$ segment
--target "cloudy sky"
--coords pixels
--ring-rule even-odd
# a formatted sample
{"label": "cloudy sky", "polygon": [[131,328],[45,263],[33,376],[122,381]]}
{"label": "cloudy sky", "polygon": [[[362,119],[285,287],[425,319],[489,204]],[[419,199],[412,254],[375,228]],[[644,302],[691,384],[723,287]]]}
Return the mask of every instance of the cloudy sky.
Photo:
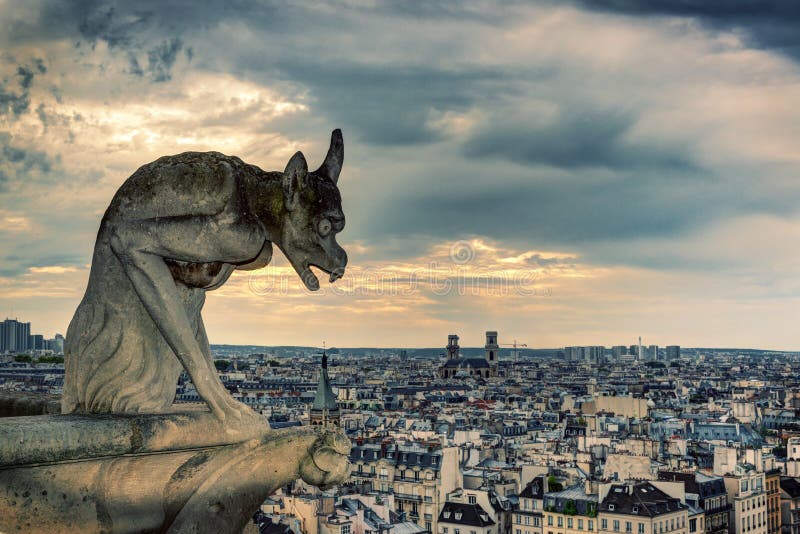
{"label": "cloudy sky", "polygon": [[800,9],[789,2],[684,0],[515,3],[357,0],[327,3],[231,1],[207,9],[199,2],[19,2],[0,0],[0,313],[32,321],[35,333],[63,333],[84,290],[98,222],[118,186],[138,167],[161,156],[191,150],[218,150],[270,170],[283,169],[293,151],[302,150],[313,167],[323,158],[332,128],[343,128],[346,157],[340,184],[348,226],[339,238],[351,259],[344,279],[313,294],[304,291],[282,256],[264,271],[235,275],[225,287],[209,295],[204,314],[212,343],[440,346],[448,333],[460,333],[463,345],[480,345],[485,329],[539,348],[579,344],[632,344],[640,334],[645,343],[800,349],[797,324],[800,307],[800,32]]}

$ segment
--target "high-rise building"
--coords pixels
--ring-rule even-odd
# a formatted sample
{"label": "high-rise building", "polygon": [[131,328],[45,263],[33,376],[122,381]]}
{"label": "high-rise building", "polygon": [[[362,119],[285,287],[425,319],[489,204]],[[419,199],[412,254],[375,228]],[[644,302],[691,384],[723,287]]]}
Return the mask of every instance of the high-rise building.
{"label": "high-rise building", "polygon": [[14,319],[6,318],[0,325],[0,352],[23,352],[30,349],[31,343],[30,334],[31,322],[24,323]]}
{"label": "high-rise building", "polygon": [[680,346],[673,345],[666,347],[666,360],[671,361],[680,359]]}
{"label": "high-rise building", "polygon": [[31,350],[44,350],[45,346],[44,339],[43,335],[39,334],[35,334],[30,336],[31,341],[30,346]]}
{"label": "high-rise building", "polygon": [[57,332],[52,340],[47,340],[47,345],[49,345],[44,348],[52,350],[56,354],[64,354],[64,349],[65,339],[63,335]]}
{"label": "high-rise building", "polygon": [[627,348],[624,346],[613,346],[612,349],[612,353],[615,361],[616,360],[623,355],[627,354]]}
{"label": "high-rise building", "polygon": [[658,359],[658,345],[650,345],[647,349],[646,358],[647,360],[652,361],[657,361]]}

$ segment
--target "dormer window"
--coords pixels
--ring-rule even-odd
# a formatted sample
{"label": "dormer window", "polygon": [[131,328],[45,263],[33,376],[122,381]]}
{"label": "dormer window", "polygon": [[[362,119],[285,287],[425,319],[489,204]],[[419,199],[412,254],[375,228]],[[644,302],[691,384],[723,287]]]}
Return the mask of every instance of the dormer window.
{"label": "dormer window", "polygon": [[457,520],[460,520],[462,516],[462,514],[461,512],[457,512],[454,514],[454,518]]}
{"label": "dormer window", "polygon": [[445,511],[443,512],[443,516],[445,519],[449,519],[451,514],[450,513],[449,511]]}
{"label": "dormer window", "polygon": [[635,505],[632,508],[632,512],[634,513],[638,513],[639,509],[639,507]]}
{"label": "dormer window", "polygon": [[609,511],[614,511],[615,509],[615,505],[613,504],[609,504],[608,509],[609,507]]}

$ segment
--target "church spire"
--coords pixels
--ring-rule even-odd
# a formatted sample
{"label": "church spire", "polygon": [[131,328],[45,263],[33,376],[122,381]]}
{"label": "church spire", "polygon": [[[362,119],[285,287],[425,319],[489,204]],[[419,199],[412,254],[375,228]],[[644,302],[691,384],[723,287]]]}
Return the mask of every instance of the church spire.
{"label": "church spire", "polygon": [[337,403],[337,397],[334,393],[329,378],[327,366],[327,357],[326,350],[323,343],[323,350],[318,385],[313,405],[310,414],[310,421],[312,425],[318,425],[327,426],[328,424],[339,425],[340,421],[339,409]]}

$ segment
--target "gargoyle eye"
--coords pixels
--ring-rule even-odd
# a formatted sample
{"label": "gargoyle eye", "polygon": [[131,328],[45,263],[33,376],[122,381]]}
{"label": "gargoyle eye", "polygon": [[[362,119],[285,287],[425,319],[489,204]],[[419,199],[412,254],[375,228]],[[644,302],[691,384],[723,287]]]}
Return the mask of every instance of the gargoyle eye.
{"label": "gargoyle eye", "polygon": [[318,231],[319,235],[323,237],[327,236],[330,232],[332,228],[331,222],[327,219],[322,219],[318,224]]}

